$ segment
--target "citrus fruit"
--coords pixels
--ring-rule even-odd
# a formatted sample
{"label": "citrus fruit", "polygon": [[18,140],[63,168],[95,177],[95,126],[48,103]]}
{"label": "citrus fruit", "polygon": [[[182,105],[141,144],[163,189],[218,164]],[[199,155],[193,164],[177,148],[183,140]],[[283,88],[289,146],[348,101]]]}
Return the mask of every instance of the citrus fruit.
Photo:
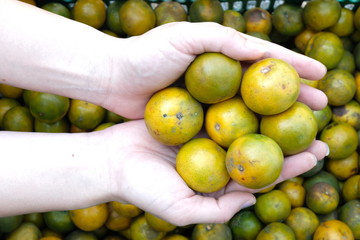
{"label": "citrus fruit", "polygon": [[340,209],[339,216],[339,220],[343,222],[349,226],[352,231],[356,240],[360,238],[360,200],[352,200],[343,204]]}
{"label": "citrus fruit", "polygon": [[319,80],[310,80],[303,78],[300,77],[300,82],[303,84],[305,84],[314,88],[318,88],[318,86]]}
{"label": "citrus fruit", "polygon": [[155,27],[156,21],[156,16],[154,11],[151,7],[146,1],[142,0],[129,0],[124,2],[120,8],[120,13],[119,17],[120,21],[120,25],[123,31],[129,36],[135,36],[140,35],[146,32]]}
{"label": "citrus fruit", "polygon": [[337,22],[326,30],[334,33],[338,36],[341,37],[348,36],[353,33],[355,28],[354,23],[354,12],[351,10],[347,8],[342,7],[340,12],[340,16]]}
{"label": "citrus fruit", "polygon": [[350,240],[354,240],[354,236],[351,230],[347,224],[339,220],[335,219],[333,220],[329,220],[321,223],[316,230],[313,237],[313,240],[328,240],[337,239]]}
{"label": "citrus fruit", "polygon": [[327,72],[325,76],[320,80],[318,88],[325,93],[328,99],[328,104],[332,106],[340,106],[344,105],[353,99],[355,95],[356,91],[356,83],[353,75],[346,70],[338,69],[334,69]]}
{"label": "citrus fruit", "polygon": [[331,122],[321,131],[319,139],[323,141],[329,146],[330,152],[328,156],[329,158],[338,159],[343,159],[348,157],[356,150],[358,143],[357,131],[348,123],[341,123]]}
{"label": "citrus fruit", "polygon": [[310,191],[308,190],[315,184],[320,182],[324,182],[328,183],[334,187],[339,193],[340,189],[340,186],[338,181],[334,175],[324,169],[322,169],[319,171],[314,175],[306,178],[304,181],[303,185],[306,191]]}
{"label": "citrus fruit", "polygon": [[299,6],[294,5],[285,3],[280,5],[275,8],[272,14],[272,23],[275,29],[282,34],[288,36],[294,36],[299,34],[304,28],[304,23],[302,17],[303,8]]}
{"label": "citrus fruit", "polygon": [[31,99],[29,103],[29,109],[34,118],[44,122],[51,123],[58,121],[66,115],[69,109],[70,105],[70,100],[69,98],[53,94],[41,92],[33,92]]}
{"label": "citrus fruit", "polygon": [[263,227],[262,223],[253,211],[249,210],[241,210],[237,213],[230,219],[229,224],[234,239],[242,239],[246,240],[255,239],[256,237]]}
{"label": "citrus fruit", "polygon": [[3,97],[7,98],[11,98],[16,99],[21,98],[22,95],[24,91],[24,89],[9,85],[5,84],[0,84],[0,95]]}
{"label": "citrus fruit", "polygon": [[160,232],[155,230],[151,228],[147,222],[144,213],[133,220],[130,226],[130,230],[132,239],[144,239],[159,240],[163,238],[166,234],[165,232]]}
{"label": "citrus fruit", "polygon": [[109,204],[119,215],[131,218],[133,218],[140,215],[140,214],[144,212],[139,208],[136,206],[132,204],[123,203],[116,201],[111,201]]}
{"label": "citrus fruit", "polygon": [[230,240],[232,239],[232,235],[230,227],[226,224],[214,223],[209,223],[205,224],[196,224],[192,231],[191,238],[193,240],[216,240],[220,239],[225,240]]}
{"label": "citrus fruit", "polygon": [[308,41],[313,37],[311,36],[315,35],[316,31],[313,30],[308,28],[306,28],[294,37],[294,43],[296,47],[301,53],[305,53],[305,51]]}
{"label": "citrus fruit", "polygon": [[43,213],[41,212],[36,212],[32,213],[24,214],[23,221],[26,222],[30,222],[35,224],[39,229],[43,229],[45,226],[45,222],[43,217]]}
{"label": "citrus fruit", "polygon": [[271,39],[269,35],[265,34],[266,33],[251,31],[253,32],[246,32],[246,34],[251,36],[256,37],[263,40],[270,41],[271,41]]}
{"label": "citrus fruit", "polygon": [[296,240],[295,235],[293,230],[287,225],[281,222],[272,222],[265,226],[259,233],[256,238],[256,240]]}
{"label": "citrus fruit", "polygon": [[194,1],[193,1],[189,8],[189,13],[188,11],[189,19],[192,22],[216,22],[221,24],[223,20],[224,11],[219,0],[196,0]]}
{"label": "citrus fruit", "polygon": [[195,138],[184,144],[177,153],[176,160],[176,170],[190,188],[196,191],[204,193],[210,193],[221,189],[227,184],[230,178],[225,165],[226,151],[213,141],[207,138]]}
{"label": "citrus fruit", "polygon": [[266,224],[273,222],[281,222],[285,220],[289,215],[291,211],[291,203],[289,199],[285,193],[277,189],[275,189],[269,192],[265,193],[258,196],[254,208],[255,213],[262,222]]}
{"label": "citrus fruit", "polygon": [[355,58],[353,54],[348,50],[345,49],[342,57],[338,63],[335,68],[345,70],[353,74],[355,72],[356,68]]}
{"label": "citrus fruit", "polygon": [[359,156],[356,150],[348,157],[343,159],[332,159],[330,158],[326,160],[325,164],[326,170],[334,175],[338,180],[342,181],[347,179],[353,175],[357,174],[359,171]]}
{"label": "citrus fruit", "polygon": [[168,232],[172,231],[176,229],[176,226],[148,212],[145,212],[144,215],[147,222],[150,227],[160,232]]}
{"label": "citrus fruit", "polygon": [[316,31],[320,31],[330,27],[336,24],[340,18],[341,12],[341,7],[340,3],[336,0],[310,0],[305,6],[303,12],[303,19],[305,24],[310,28]]}
{"label": "citrus fruit", "polygon": [[190,239],[180,234],[169,234],[171,235],[167,235],[161,240],[188,240]]}
{"label": "citrus fruit", "polygon": [[295,234],[297,240],[311,240],[312,236],[319,224],[319,221],[317,215],[310,209],[306,207],[296,207],[291,209],[290,213],[286,219],[285,219],[284,223],[291,227]]}
{"label": "citrus fruit", "polygon": [[245,20],[246,26],[246,32],[260,32],[269,35],[272,29],[272,14],[270,14],[270,12],[263,8],[258,7],[254,7],[246,10],[243,15]]}
{"label": "citrus fruit", "polygon": [[246,25],[245,20],[242,14],[239,12],[232,9],[228,9],[224,11],[224,15],[222,25],[225,26],[230,27],[240,32],[245,32],[246,30]]}
{"label": "citrus fruit", "polygon": [[328,70],[335,68],[340,61],[344,53],[344,48],[341,39],[335,34],[331,32],[322,31],[315,34],[309,39],[304,52],[305,55],[321,62],[326,66]]}
{"label": "citrus fruit", "polygon": [[22,224],[13,231],[7,235],[6,240],[18,240],[22,239],[31,240],[36,240],[40,239],[41,235],[41,231],[39,229],[35,224],[28,222],[23,222]]}
{"label": "citrus fruit", "polygon": [[108,217],[109,213],[108,207],[106,203],[102,203],[96,205],[85,208],[72,210],[69,211],[70,217],[75,226],[80,229],[84,231],[93,231],[101,227],[105,224]]}
{"label": "citrus fruit", "polygon": [[154,10],[156,17],[156,26],[159,26],[168,23],[172,22],[185,21],[187,20],[187,13],[183,6],[178,2],[176,1],[164,1],[159,3]]}
{"label": "citrus fruit", "polygon": [[48,11],[59,15],[70,19],[72,18],[70,10],[63,4],[58,2],[49,2],[45,4],[41,6],[41,8]]}
{"label": "citrus fruit", "polygon": [[212,104],[234,97],[238,91],[240,86],[242,73],[242,68],[240,62],[224,55],[220,53],[204,53],[196,57],[185,72],[185,84],[187,89],[194,98],[203,103]]}
{"label": "citrus fruit", "polygon": [[98,29],[103,26],[106,20],[106,7],[105,3],[101,0],[77,0],[72,10],[73,14],[73,19],[76,21],[86,24],[95,28]]}
{"label": "citrus fruit", "polygon": [[8,233],[13,231],[23,223],[23,220],[24,216],[22,215],[13,215],[15,216],[0,217],[0,232],[4,233]]}
{"label": "citrus fruit", "polygon": [[123,230],[130,227],[130,226],[132,219],[131,217],[126,217],[121,215],[116,211],[112,208],[110,208],[109,211],[109,216],[107,220],[106,219],[105,227],[108,229],[112,231],[118,231]]}
{"label": "citrus fruit", "polygon": [[9,98],[1,98],[0,101],[0,127],[2,130],[3,126],[3,118],[7,111],[13,107],[15,106],[19,106],[21,105],[19,101],[15,99]]}
{"label": "citrus fruit", "polygon": [[51,123],[44,122],[37,119],[34,119],[34,131],[37,132],[51,132],[56,133],[65,132],[69,132],[70,130],[70,128],[68,120],[65,118],[63,118],[55,122]]}
{"label": "citrus fruit", "polygon": [[280,175],[283,165],[284,157],[280,147],[274,140],[264,135],[254,133],[252,134],[248,134],[241,136],[234,141],[229,147],[226,154],[226,167],[231,178],[236,182],[248,188],[259,189],[267,186],[274,182]]}
{"label": "citrus fruit", "polygon": [[360,130],[360,118],[357,116],[360,116],[360,103],[353,99],[344,105],[332,108],[332,120],[333,122],[342,123],[347,123],[354,127],[356,130]]}
{"label": "citrus fruit", "polygon": [[277,184],[277,189],[278,189],[284,192],[288,197],[291,203],[292,208],[297,207],[301,207],[304,205],[305,199],[305,194],[306,192],[304,187],[299,183],[294,181],[288,180],[284,181],[284,182]]}
{"label": "citrus fruit", "polygon": [[223,147],[228,148],[233,141],[237,138],[245,134],[250,133],[257,133],[259,124],[257,117],[245,104],[243,100],[240,97],[236,96],[232,98],[218,103],[210,105],[206,112],[205,117],[205,127],[206,131],[210,138]]}
{"label": "citrus fruit", "polygon": [[311,209],[314,213],[319,214],[327,214],[333,211],[338,207],[339,201],[340,199],[339,194],[335,188],[331,185],[325,182],[321,182],[314,184],[306,193],[306,206]]}
{"label": "citrus fruit", "polygon": [[260,122],[260,133],[265,135],[271,138],[277,142],[285,155],[292,155],[303,151],[308,148],[315,138],[317,134],[317,123],[312,110],[306,105],[300,102],[295,102],[290,108],[280,113],[273,115],[267,116],[263,116]]}
{"label": "citrus fruit", "polygon": [[150,99],[146,105],[144,116],[146,126],[151,136],[158,141],[167,145],[177,145],[185,143],[195,136],[201,129],[203,124],[204,114],[201,104],[193,98],[187,90],[177,87],[169,87],[155,93]]}
{"label": "citrus fruit", "polygon": [[20,105],[18,106],[13,107],[7,111],[3,117],[3,122],[2,122],[4,130],[11,131],[32,132],[34,128],[33,125],[34,120],[31,114],[29,109],[26,107]]}
{"label": "citrus fruit", "polygon": [[70,217],[69,211],[49,211],[51,212],[47,212],[43,213],[43,216],[46,226],[50,229],[58,233],[64,234],[69,232],[75,229],[75,226],[72,221]]}
{"label": "citrus fruit", "polygon": [[246,105],[253,111],[259,114],[268,115],[276,114],[284,111],[294,104],[300,92],[300,79],[298,74],[294,68],[290,64],[283,60],[272,58],[267,58],[252,64],[244,73],[240,89],[241,95]]}
{"label": "citrus fruit", "polygon": [[75,230],[66,235],[66,238],[63,240],[98,240],[98,239],[94,232],[88,232],[78,229]]}
{"label": "citrus fruit", "polygon": [[125,35],[120,23],[120,11],[119,13],[120,8],[125,1],[121,0],[118,0],[110,2],[106,10],[106,22],[105,22],[108,29],[118,35],[121,36]]}
{"label": "citrus fruit", "polygon": [[81,129],[86,130],[91,130],[98,126],[103,120],[105,116],[106,110],[102,107],[86,101],[75,99],[71,99],[70,104],[70,106],[68,112],[68,117],[70,121],[70,123]]}
{"label": "citrus fruit", "polygon": [[317,123],[317,127],[319,133],[320,132],[322,131],[324,127],[328,125],[332,119],[332,108],[328,105],[326,105],[323,109],[319,110],[313,110],[313,112],[315,119]]}
{"label": "citrus fruit", "polygon": [[358,174],[350,177],[344,181],[343,186],[341,190],[341,194],[342,198],[345,202],[349,201],[360,198],[358,197],[360,193],[360,175]]}

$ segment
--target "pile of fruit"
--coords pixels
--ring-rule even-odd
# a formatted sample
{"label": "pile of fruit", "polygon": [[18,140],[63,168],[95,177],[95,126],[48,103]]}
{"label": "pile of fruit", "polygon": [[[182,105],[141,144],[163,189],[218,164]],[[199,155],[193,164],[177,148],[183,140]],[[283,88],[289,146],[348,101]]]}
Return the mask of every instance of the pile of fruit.
{"label": "pile of fruit", "polygon": [[[217,0],[197,0],[186,6],[173,0],[150,4],[142,0],[118,0],[106,2],[99,0],[77,0],[70,4],[58,1],[46,1],[22,0],[46,10],[86,24],[115,37],[125,38],[142,34],[160,25],[176,21],[202,22],[207,21],[216,22],[253,36],[276,43],[322,62],[328,70],[323,79],[314,82],[300,77],[292,66],[282,60],[269,58],[254,63],[244,70],[240,62],[219,53],[205,53],[197,56],[179,81],[153,95],[146,106],[145,121],[150,134],[162,144],[181,146],[176,159],[176,169],[188,186],[197,192],[212,193],[224,187],[231,179],[248,188],[258,189],[256,205],[241,210],[228,222],[223,224],[207,223],[179,227],[167,222],[133,205],[116,202],[109,202],[82,209],[34,213],[0,218],[0,238],[9,240],[20,239],[66,240],[79,239],[133,240],[144,239],[170,240],[229,239],[305,239],[360,239],[360,159],[359,155],[360,117],[360,8],[348,9],[335,0],[311,0],[305,6],[283,3],[270,11],[256,7],[241,12],[226,8]],[[0,129],[10,131],[37,132],[83,132],[96,131],[130,120],[91,103],[52,94],[32,91],[0,83]],[[305,150],[315,138],[327,142],[331,154],[318,162],[314,168],[301,175],[269,187],[280,175],[285,157]],[[328,104],[324,109],[316,111],[297,101],[302,83],[323,91],[328,98]],[[206,134],[198,135],[202,129]]]}

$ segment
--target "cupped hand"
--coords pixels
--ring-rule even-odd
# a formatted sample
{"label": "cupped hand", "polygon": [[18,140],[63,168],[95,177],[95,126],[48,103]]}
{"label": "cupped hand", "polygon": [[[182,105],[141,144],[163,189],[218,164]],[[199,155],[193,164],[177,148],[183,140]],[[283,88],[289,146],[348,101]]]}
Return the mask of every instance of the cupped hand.
{"label": "cupped hand", "polygon": [[[107,108],[121,115],[131,118],[142,118],[146,103],[153,93],[170,85],[182,76],[187,68],[197,55],[206,52],[220,52],[234,59],[250,63],[265,58],[272,57],[282,59],[290,63],[298,72],[301,77],[314,80],[322,79],[326,72],[326,68],[320,62],[270,42],[241,33],[231,28],[222,26],[216,23],[205,22],[201,23],[177,22],[156,27],[143,35],[115,41],[118,46],[113,52],[113,73],[109,83],[107,97],[102,105]],[[324,93],[316,89],[306,86],[302,86],[299,99],[314,109],[318,110],[326,106],[327,99]]]}
{"label": "cupped hand", "polygon": [[[198,193],[189,188],[175,170],[175,159],[179,147],[169,147],[158,142],[149,135],[143,120],[135,120],[111,127],[106,131],[111,131],[112,140],[108,142],[117,145],[121,139],[127,139],[126,144],[118,153],[114,152],[116,156],[124,156],[121,165],[116,158],[110,159],[110,176],[112,184],[111,191],[113,197],[112,201],[124,201],[135,205],[142,209],[158,216],[178,226],[199,223],[223,223],[227,221],[241,209],[255,203],[255,198],[253,194],[259,190],[245,188],[230,180],[226,187],[214,193],[208,194]],[[324,158],[328,150],[324,143],[316,140],[306,151],[286,158],[281,175],[274,184],[298,175],[309,170],[315,165],[317,160]],[[117,146],[109,146],[109,149],[115,149]]]}

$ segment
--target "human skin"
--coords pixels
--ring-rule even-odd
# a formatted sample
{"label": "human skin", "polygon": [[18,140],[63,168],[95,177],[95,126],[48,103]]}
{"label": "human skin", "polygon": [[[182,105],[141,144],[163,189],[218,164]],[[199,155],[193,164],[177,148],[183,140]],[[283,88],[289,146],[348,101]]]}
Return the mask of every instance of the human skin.
{"label": "human skin", "polygon": [[[257,60],[268,57],[280,58],[291,63],[303,78],[316,80],[322,78],[327,69],[319,62],[269,42],[254,38],[215,23],[171,23],[156,28],[140,36],[120,39],[112,37],[88,26],[15,0],[0,0],[0,55],[2,60],[0,66],[0,82],[26,89],[57,94],[94,103],[118,114],[134,120],[113,126],[101,131],[86,133],[68,133],[50,134],[0,131],[1,160],[0,177],[0,216],[5,216],[44,211],[78,209],[104,202],[119,201],[131,203],[177,225],[210,222],[226,222],[243,207],[255,204],[254,190],[245,188],[231,181],[224,189],[212,194],[200,194],[191,190],[175,171],[175,159],[178,148],[166,146],[156,141],[148,134],[143,118],[145,105],[153,93],[170,85],[180,77],[197,55],[206,52],[220,52],[241,62],[245,65]],[[323,142],[316,140],[307,151],[286,158],[282,174],[277,182],[296,176],[310,169],[327,154],[328,148]],[[321,109],[327,105],[326,97],[321,91],[302,84],[299,100],[316,110]]]}

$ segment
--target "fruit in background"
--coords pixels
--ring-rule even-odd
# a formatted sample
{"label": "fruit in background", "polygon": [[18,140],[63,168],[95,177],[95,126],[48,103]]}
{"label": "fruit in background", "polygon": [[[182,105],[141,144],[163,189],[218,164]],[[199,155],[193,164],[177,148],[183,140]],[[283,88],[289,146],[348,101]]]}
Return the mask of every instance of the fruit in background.
{"label": "fruit in background", "polygon": [[109,30],[116,34],[120,36],[124,36],[125,34],[121,26],[120,19],[120,11],[119,13],[120,8],[125,1],[121,0],[115,0],[117,1],[110,2],[106,10],[106,25]]}
{"label": "fruit in background", "polygon": [[350,51],[345,49],[343,56],[338,63],[335,68],[336,69],[340,69],[345,70],[353,74],[355,72],[356,68],[355,60],[354,55]]}
{"label": "fruit in background", "polygon": [[327,30],[336,34],[337,36],[342,37],[348,36],[353,33],[355,28],[354,25],[354,13],[352,10],[342,7],[341,10],[340,17],[336,23],[329,28]]}
{"label": "fruit in background", "polygon": [[153,138],[162,143],[168,145],[177,145],[185,143],[194,137],[202,128],[204,116],[203,109],[200,103],[195,100],[186,89],[175,87],[170,87],[159,91],[152,96],[148,102],[145,109],[144,118],[147,129]]}
{"label": "fruit in background", "polygon": [[111,208],[115,210],[118,214],[123,216],[126,217],[133,218],[138,216],[143,213],[143,210],[132,204],[128,204],[115,201],[111,201],[109,204]]}
{"label": "fruit in background", "polygon": [[317,123],[314,115],[312,110],[306,105],[300,102],[295,102],[290,108],[278,114],[273,115],[263,116],[260,121],[260,133],[265,135],[273,139],[281,148],[284,155],[292,155],[303,151],[309,147],[316,137],[317,133]]}
{"label": "fruit in background", "polygon": [[294,43],[296,47],[301,53],[305,53],[305,51],[308,41],[313,37],[311,36],[315,35],[316,31],[313,30],[308,28],[306,28],[294,37]]}
{"label": "fruit in background", "polygon": [[317,123],[318,128],[318,132],[320,132],[325,126],[329,124],[332,119],[332,109],[329,105],[325,105],[327,106],[320,110],[313,110],[313,113]]}
{"label": "fruit in background", "polygon": [[56,2],[49,2],[45,4],[41,7],[41,8],[48,11],[59,15],[70,19],[72,18],[70,10],[64,5],[62,3]]}
{"label": "fruit in background", "polygon": [[258,130],[259,123],[256,115],[246,106],[244,102],[239,96],[234,96],[236,97],[214,104],[210,105],[206,112],[205,119],[205,128],[208,135],[213,140],[218,144],[223,147],[228,148],[233,141],[237,138],[248,133],[256,133]]}
{"label": "fruit in background", "polygon": [[296,240],[294,231],[287,225],[281,222],[271,222],[262,229],[259,233],[256,238],[256,240],[265,240],[269,239],[286,240]]}
{"label": "fruit in background", "polygon": [[272,15],[266,10],[262,8],[258,7],[254,7],[249,9],[245,11],[243,15],[245,20],[246,26],[246,32],[260,32],[269,35],[272,29]]}
{"label": "fruit in background", "polygon": [[236,139],[229,147],[226,154],[226,167],[230,176],[234,181],[243,186],[254,189],[259,189],[267,186],[274,182],[280,175],[283,165],[284,157],[280,147],[274,140],[264,135],[252,133],[244,135]]}
{"label": "fruit in background", "polygon": [[6,240],[16,240],[23,239],[36,240],[41,238],[41,232],[38,227],[34,224],[29,222],[23,222],[20,226],[13,231],[7,235]]}
{"label": "fruit in background", "polygon": [[77,0],[72,10],[73,14],[73,19],[76,21],[86,24],[95,28],[98,29],[103,26],[106,20],[106,7],[105,3],[101,0]]}
{"label": "fruit in background", "polygon": [[176,170],[188,186],[193,190],[204,193],[209,193],[217,191],[224,187],[229,181],[230,177],[227,171],[225,163],[226,151],[212,140],[207,138],[197,138],[191,140],[183,145],[178,152],[176,158]]}
{"label": "fruit in background", "polygon": [[239,90],[242,74],[242,68],[240,62],[230,58],[221,53],[213,53],[204,53],[196,57],[187,69],[185,73],[185,82],[186,88],[193,97],[201,103],[210,104],[216,103],[234,97]]}
{"label": "fruit in background", "polygon": [[302,17],[303,8],[299,6],[288,4],[285,3],[275,8],[272,14],[272,24],[274,28],[282,34],[286,36],[294,36],[299,34],[304,28],[304,23]]}
{"label": "fruit in background", "polygon": [[230,220],[229,223],[229,227],[231,228],[232,234],[234,239],[255,239],[257,235],[261,230],[263,228],[263,224],[252,210],[241,210],[233,216]]}
{"label": "fruit in background", "polygon": [[348,225],[352,231],[354,235],[355,239],[360,239],[360,200],[352,200],[345,203],[341,207],[339,210],[339,220],[340,220]]}
{"label": "fruit in background", "polygon": [[216,22],[220,24],[224,21],[223,20],[224,11],[219,0],[195,0],[190,6],[189,11],[188,13],[190,22]]}
{"label": "fruit in background", "polygon": [[3,122],[2,122],[4,130],[11,131],[32,132],[34,128],[33,123],[34,125],[34,119],[30,112],[28,108],[20,105],[18,106],[13,107],[7,111],[3,117]]}
{"label": "fruit in background", "polygon": [[306,207],[296,207],[291,209],[289,216],[285,219],[284,223],[291,227],[293,230],[295,234],[297,240],[311,240],[314,233],[319,224],[319,221],[317,216],[313,211]]}
{"label": "fruit in background", "polygon": [[296,207],[300,207],[304,206],[305,199],[305,195],[306,191],[304,187],[299,183],[294,181],[288,180],[285,181],[280,183],[276,185],[277,189],[278,189],[284,192],[288,197],[291,203],[292,208]]}
{"label": "fruit in background", "polygon": [[105,224],[107,219],[109,215],[109,211],[108,207],[106,203],[103,203],[85,208],[80,209],[70,210],[69,213],[71,219],[74,225],[78,228],[84,231],[93,231],[100,228],[101,227]]}
{"label": "fruit in background", "polygon": [[224,11],[224,15],[222,25],[233,28],[238,31],[241,32],[245,32],[246,30],[246,25],[245,20],[243,16],[240,12],[230,9],[228,9]]}
{"label": "fruit in background", "polygon": [[22,215],[13,215],[15,216],[0,217],[0,233],[9,233],[13,231],[21,225],[23,221],[24,216]]}
{"label": "fruit in background", "polygon": [[360,194],[360,175],[358,174],[356,175],[354,175],[344,181],[343,186],[341,190],[341,195],[344,202],[347,202],[356,199],[358,199]]}
{"label": "fruit in background", "polygon": [[341,40],[336,34],[329,32],[323,31],[315,34],[310,38],[306,46],[304,53],[305,55],[321,62],[326,66],[328,70],[335,68],[340,61],[344,53],[344,48]]}
{"label": "fruit in background", "polygon": [[268,115],[277,114],[286,110],[294,104],[300,92],[300,77],[294,68],[288,63],[282,60],[273,58],[266,58],[250,65],[249,67],[245,72],[243,76],[240,88],[241,95],[246,105],[253,111],[259,114]]}
{"label": "fruit in background", "polygon": [[156,18],[155,13],[151,6],[147,2],[143,0],[129,0],[124,2],[120,8],[120,25],[123,31],[129,36],[135,36],[140,35],[150,30],[156,26]]}
{"label": "fruit in background", "polygon": [[149,226],[144,215],[144,213],[133,220],[130,226],[131,238],[134,239],[144,239],[161,240],[166,234],[165,232],[161,232],[157,231]]}
{"label": "fruit in background", "polygon": [[21,98],[22,95],[24,90],[21,88],[20,88],[13,86],[5,84],[0,84],[0,96],[7,98],[17,99]]}
{"label": "fruit in background", "polygon": [[343,123],[347,123],[349,124],[357,130],[360,130],[360,117],[359,119],[360,113],[360,104],[355,100],[351,100],[351,101],[342,106],[334,107],[332,109],[332,121],[334,122]]}
{"label": "fruit in background", "polygon": [[175,1],[164,1],[157,5],[157,6],[154,10],[156,17],[156,26],[159,26],[168,23],[172,22],[185,21],[187,20],[187,15],[186,11],[182,5],[179,2]]}
{"label": "fruit in background", "polygon": [[19,101],[15,99],[7,98],[1,98],[0,101],[0,129],[4,128],[3,127],[3,118],[7,111],[13,107],[21,105]]}
{"label": "fruit in background", "polygon": [[335,210],[338,206],[340,199],[340,197],[338,191],[331,185],[325,182],[320,182],[315,184],[310,187],[306,193],[306,199],[305,197],[306,206],[314,212],[314,213],[319,214],[327,214]]}
{"label": "fruit in background", "polygon": [[205,224],[196,224],[192,232],[191,239],[194,240],[201,240],[205,239],[210,240],[216,240],[220,239],[225,240],[232,240],[232,236],[230,227],[226,224],[222,224],[218,223],[218,224],[209,223]]}
{"label": "fruit in background", "polygon": [[343,159],[330,159],[330,158],[325,161],[325,166],[326,170],[335,176],[338,180],[343,181],[356,174],[359,172],[359,156],[356,150],[348,157]]}
{"label": "fruit in background", "polygon": [[348,225],[343,222],[339,220],[333,219],[335,220],[329,220],[321,223],[316,230],[313,237],[313,240],[324,240],[339,239],[354,240],[354,236],[351,230]]}
{"label": "fruit in background", "polygon": [[341,7],[340,3],[336,0],[310,0],[305,6],[303,12],[303,18],[305,25],[312,29],[316,31],[321,31],[334,25],[338,22],[341,14]]}
{"label": "fruit in background", "polygon": [[150,227],[160,232],[168,232],[172,231],[176,229],[176,226],[154,215],[148,212],[145,212],[144,215],[147,222]]}

